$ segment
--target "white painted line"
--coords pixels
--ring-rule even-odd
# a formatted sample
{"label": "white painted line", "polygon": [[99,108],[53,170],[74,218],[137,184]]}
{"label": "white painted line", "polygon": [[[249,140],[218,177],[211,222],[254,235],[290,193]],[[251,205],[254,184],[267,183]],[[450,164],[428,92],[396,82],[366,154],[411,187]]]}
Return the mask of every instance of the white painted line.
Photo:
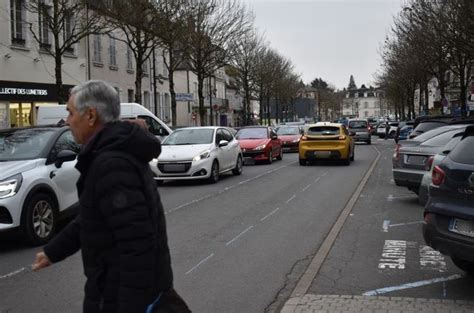
{"label": "white painted line", "polygon": [[384,220],[383,225],[383,232],[388,232],[388,228],[390,224],[390,220]]}
{"label": "white painted line", "polygon": [[411,195],[412,194],[408,195],[394,196],[391,194],[389,194],[388,198],[387,196],[387,201],[391,202],[392,201],[397,199],[410,198],[415,196],[415,194]]}
{"label": "white painted line", "polygon": [[2,276],[0,276],[0,279],[3,279],[11,277],[22,272],[26,270],[26,267],[23,267],[17,270]]}
{"label": "white painted line", "polygon": [[311,185],[310,183],[309,185],[305,186],[302,190],[302,192],[306,191]]}
{"label": "white painted line", "polygon": [[263,221],[275,213],[280,209],[278,208],[277,208],[271,212],[264,217],[259,220],[262,221]]}
{"label": "white painted line", "polygon": [[293,195],[293,196],[289,198],[286,202],[287,204],[295,198],[296,198],[296,195]]}
{"label": "white painted line", "polygon": [[214,253],[211,253],[210,255],[202,260],[196,265],[184,274],[187,275],[189,274],[201,265],[207,261],[214,256]]}
{"label": "white painted line", "polygon": [[384,247],[382,252],[382,256],[379,261],[378,269],[405,269],[406,259],[406,254],[407,242],[400,240],[385,240]]}
{"label": "white painted line", "polygon": [[441,272],[447,272],[447,265],[445,261],[444,256],[438,251],[434,250],[430,247],[425,245],[419,246],[420,260],[420,265],[422,270],[431,270]]}
{"label": "white painted line", "polygon": [[321,178],[322,177],[317,177],[314,181],[315,183],[319,181]]}
{"label": "white painted line", "polygon": [[323,177],[327,175],[329,173],[327,172],[323,172],[325,173],[321,174],[321,177]]}
{"label": "white painted line", "polygon": [[368,291],[362,294],[362,295],[367,296],[374,296],[391,292],[401,290],[419,287],[422,286],[443,282],[459,279],[463,277],[464,277],[464,275],[456,274],[446,277],[437,278],[410,283],[405,284],[397,286],[382,288],[370,291]]}
{"label": "white painted line", "polygon": [[238,235],[228,242],[227,241],[226,246],[230,246],[229,245],[240,237],[253,228],[253,226],[251,226],[249,227],[243,231]]}
{"label": "white painted line", "polygon": [[424,223],[424,221],[418,221],[414,222],[402,223],[396,224],[392,224],[388,226],[390,227],[396,227],[409,225],[413,225],[420,224]]}
{"label": "white painted line", "polygon": [[251,181],[251,179],[247,179],[243,181],[241,181],[238,183],[239,185],[244,184]]}

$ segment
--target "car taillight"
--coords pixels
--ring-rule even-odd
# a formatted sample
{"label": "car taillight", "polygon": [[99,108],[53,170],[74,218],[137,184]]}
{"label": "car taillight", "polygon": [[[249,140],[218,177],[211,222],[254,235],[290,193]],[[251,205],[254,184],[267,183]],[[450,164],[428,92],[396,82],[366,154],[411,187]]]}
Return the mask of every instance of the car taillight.
{"label": "car taillight", "polygon": [[345,140],[346,138],[346,136],[344,135],[342,135],[337,138],[340,140]]}
{"label": "car taillight", "polygon": [[428,171],[431,169],[433,163],[434,157],[435,156],[430,156],[427,161],[425,165],[425,170]]}
{"label": "car taillight", "polygon": [[433,185],[438,186],[440,186],[443,182],[445,177],[445,173],[439,166],[435,166],[432,173],[432,181]]}

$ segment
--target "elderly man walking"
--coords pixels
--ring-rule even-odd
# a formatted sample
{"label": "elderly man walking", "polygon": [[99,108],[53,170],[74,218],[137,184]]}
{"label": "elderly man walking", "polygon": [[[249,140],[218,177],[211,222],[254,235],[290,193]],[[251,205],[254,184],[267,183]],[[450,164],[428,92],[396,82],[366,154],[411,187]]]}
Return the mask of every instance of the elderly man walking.
{"label": "elderly man walking", "polygon": [[86,281],[83,311],[87,313],[109,312],[129,313],[160,312],[158,306],[173,305],[174,308],[165,312],[190,312],[185,303],[173,289],[173,279],[164,212],[148,162],[161,153],[160,141],[136,124],[119,121],[120,111],[120,101],[117,93],[112,86],[102,81],[89,81],[72,89],[67,106],[69,113],[67,120],[76,142],[83,145],[76,167],[81,175],[77,183],[79,198],[79,215],[71,223],[37,254],[33,269],[38,270],[60,261],[81,250]]}

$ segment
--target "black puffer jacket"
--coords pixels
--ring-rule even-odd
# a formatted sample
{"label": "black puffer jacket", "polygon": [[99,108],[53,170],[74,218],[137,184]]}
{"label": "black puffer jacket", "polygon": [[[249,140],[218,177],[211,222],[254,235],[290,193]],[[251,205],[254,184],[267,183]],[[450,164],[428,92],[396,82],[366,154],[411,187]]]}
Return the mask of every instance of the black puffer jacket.
{"label": "black puffer jacket", "polygon": [[79,156],[76,168],[82,173],[77,185],[79,195],[80,211],[78,217],[43,249],[52,262],[60,261],[81,249],[85,274],[87,278],[85,289],[84,312],[91,313],[101,312],[142,313],[146,311],[146,306],[151,303],[160,292],[172,288],[172,274],[163,207],[147,162],[159,155],[161,148],[159,141],[136,125],[126,122],[115,122],[106,125],[85,147]]}

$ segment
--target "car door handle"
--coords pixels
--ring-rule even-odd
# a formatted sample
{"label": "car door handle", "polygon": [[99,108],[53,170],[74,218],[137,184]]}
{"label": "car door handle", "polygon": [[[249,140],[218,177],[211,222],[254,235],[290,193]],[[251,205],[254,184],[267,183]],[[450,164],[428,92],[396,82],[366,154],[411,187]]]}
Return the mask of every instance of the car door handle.
{"label": "car door handle", "polygon": [[56,175],[56,171],[51,171],[49,175],[50,179],[53,179]]}

